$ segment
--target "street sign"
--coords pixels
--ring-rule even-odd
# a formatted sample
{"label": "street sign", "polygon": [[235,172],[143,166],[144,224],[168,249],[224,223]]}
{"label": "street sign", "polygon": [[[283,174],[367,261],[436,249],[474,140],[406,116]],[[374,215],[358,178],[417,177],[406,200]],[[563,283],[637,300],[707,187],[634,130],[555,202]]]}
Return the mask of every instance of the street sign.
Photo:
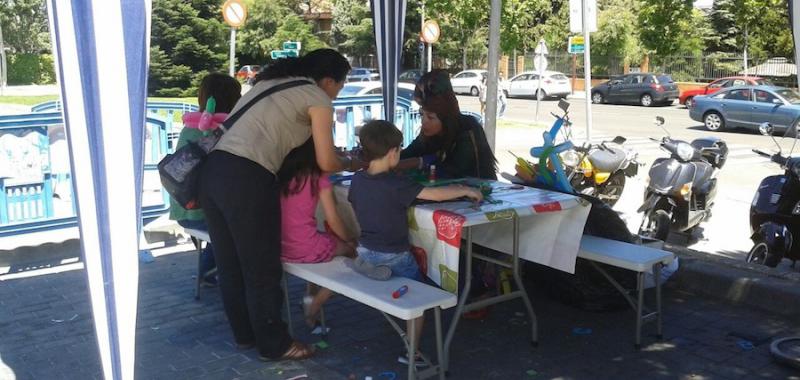
{"label": "street sign", "polygon": [[568,54],[583,54],[585,49],[584,38],[583,36],[571,36],[568,40]]}
{"label": "street sign", "polygon": [[301,42],[291,41],[286,41],[285,43],[284,41],[282,48],[285,50],[301,50]]}
{"label": "street sign", "polygon": [[[583,33],[582,22],[582,0],[569,0],[570,22],[570,31],[573,33]],[[587,4],[587,28],[589,32],[597,32],[597,0],[585,0]]]}
{"label": "street sign", "polygon": [[534,67],[537,72],[541,74],[547,69],[548,63],[546,56],[549,54],[548,49],[546,45],[544,40],[540,40],[535,49],[534,54]]}
{"label": "street sign", "polygon": [[244,24],[247,16],[247,12],[246,7],[240,0],[228,0],[223,4],[222,11],[223,17],[226,23],[233,28],[237,28]]}
{"label": "street sign", "polygon": [[270,55],[273,60],[276,59],[291,57],[298,57],[300,53],[296,50],[292,49],[284,49],[282,50],[274,50],[270,52]]}
{"label": "street sign", "polygon": [[549,53],[546,45],[544,41],[540,40],[535,49],[534,54],[537,55],[548,55]]}
{"label": "street sign", "polygon": [[424,41],[429,44],[436,43],[440,36],[441,31],[438,23],[434,20],[428,20],[423,24],[422,33],[422,37]]}

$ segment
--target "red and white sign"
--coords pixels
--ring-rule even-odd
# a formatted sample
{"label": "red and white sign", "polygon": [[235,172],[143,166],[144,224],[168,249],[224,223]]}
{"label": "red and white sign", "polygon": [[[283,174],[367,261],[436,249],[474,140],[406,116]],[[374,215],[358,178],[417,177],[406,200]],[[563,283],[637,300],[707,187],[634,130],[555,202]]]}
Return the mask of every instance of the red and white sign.
{"label": "red and white sign", "polygon": [[247,13],[246,6],[239,0],[228,0],[223,4],[222,11],[223,17],[226,23],[233,28],[237,28],[243,25],[247,17]]}
{"label": "red and white sign", "polygon": [[422,31],[422,37],[423,41],[430,44],[435,43],[438,41],[441,32],[438,23],[434,20],[428,20],[423,24]]}

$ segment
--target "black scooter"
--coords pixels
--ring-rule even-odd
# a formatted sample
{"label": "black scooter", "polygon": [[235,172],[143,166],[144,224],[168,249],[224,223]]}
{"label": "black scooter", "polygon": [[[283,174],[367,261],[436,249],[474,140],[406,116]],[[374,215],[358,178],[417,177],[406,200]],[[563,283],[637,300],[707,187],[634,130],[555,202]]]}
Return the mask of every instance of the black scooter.
{"label": "black scooter", "polygon": [[[773,139],[778,147],[778,153],[770,154],[754,149],[753,152],[769,159],[782,167],[786,171],[781,175],[768,176],[762,180],[757,190],[750,208],[751,241],[755,244],[748,254],[746,260],[750,262],[762,264],[772,267],[777,266],[784,257],[792,260],[792,267],[800,257],[800,243],[794,243],[793,238],[800,235],[800,157],[791,157],[794,146],[788,155],[782,155],[779,144]],[[759,127],[759,131],[763,134],[772,136],[773,127],[766,122]]]}
{"label": "black scooter", "polygon": [[700,138],[689,143],[671,138],[668,132],[663,128],[664,118],[659,116],[654,123],[668,134],[660,140],[650,139],[660,143],[661,148],[670,153],[670,158],[659,158],[654,161],[649,172],[649,181],[644,198],[644,204],[637,210],[645,214],[639,229],[639,234],[645,236],[665,241],[671,231],[685,232],[692,229],[710,216],[716,193],[717,175],[727,159],[728,149],[726,143],[720,139],[712,137]]}

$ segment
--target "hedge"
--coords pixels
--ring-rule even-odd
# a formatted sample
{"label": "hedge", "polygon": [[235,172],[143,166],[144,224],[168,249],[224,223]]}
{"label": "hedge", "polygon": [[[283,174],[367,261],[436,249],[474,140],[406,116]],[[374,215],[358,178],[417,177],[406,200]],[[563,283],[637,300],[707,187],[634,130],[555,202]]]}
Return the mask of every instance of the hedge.
{"label": "hedge", "polygon": [[7,77],[8,85],[48,84],[55,83],[56,78],[55,74],[53,57],[49,54],[8,54],[7,59],[8,64]]}

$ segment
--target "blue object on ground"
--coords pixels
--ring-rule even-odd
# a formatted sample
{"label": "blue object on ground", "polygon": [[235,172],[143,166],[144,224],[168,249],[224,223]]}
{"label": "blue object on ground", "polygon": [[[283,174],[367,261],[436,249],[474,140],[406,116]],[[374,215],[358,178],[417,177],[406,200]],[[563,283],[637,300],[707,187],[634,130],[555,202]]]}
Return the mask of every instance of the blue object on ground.
{"label": "blue object on ground", "polygon": [[151,252],[148,250],[140,250],[139,253],[139,261],[142,263],[151,263],[155,261],[154,257],[153,257]]}
{"label": "blue object on ground", "polygon": [[592,334],[592,329],[590,328],[585,328],[577,327],[573,329],[573,335],[588,335]]}
{"label": "blue object on ground", "polygon": [[381,379],[392,380],[396,380],[397,376],[396,372],[388,371],[387,372],[383,372],[378,375],[378,378]]}
{"label": "blue object on ground", "polygon": [[751,342],[747,340],[741,340],[737,342],[737,344],[742,350],[746,351],[750,351],[754,349],[754,344]]}

